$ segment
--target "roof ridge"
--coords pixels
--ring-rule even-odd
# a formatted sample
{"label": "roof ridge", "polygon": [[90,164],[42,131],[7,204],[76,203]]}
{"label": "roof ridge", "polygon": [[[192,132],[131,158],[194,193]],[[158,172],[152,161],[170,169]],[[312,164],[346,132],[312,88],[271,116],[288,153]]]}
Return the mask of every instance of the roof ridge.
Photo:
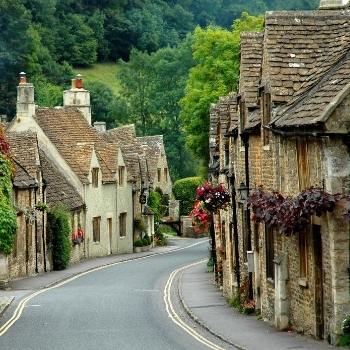
{"label": "roof ridge", "polygon": [[322,74],[315,82],[300,95],[295,99],[286,104],[286,108],[282,109],[281,115],[273,120],[271,124],[273,124],[282,119],[286,113],[289,113],[294,110],[301,101],[306,101],[312,97],[312,93],[316,91],[321,84],[326,81],[329,75],[340,67],[343,62],[350,57],[350,48],[348,48],[344,54]]}

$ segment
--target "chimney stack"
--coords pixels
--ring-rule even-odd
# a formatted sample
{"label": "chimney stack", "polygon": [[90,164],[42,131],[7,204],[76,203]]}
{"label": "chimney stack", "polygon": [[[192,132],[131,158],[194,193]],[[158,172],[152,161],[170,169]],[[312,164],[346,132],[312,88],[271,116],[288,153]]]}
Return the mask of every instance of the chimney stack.
{"label": "chimney stack", "polygon": [[17,87],[17,104],[16,115],[21,118],[32,117],[35,115],[34,89],[33,85],[27,82],[26,73],[21,72],[19,76],[19,84]]}
{"label": "chimney stack", "polygon": [[343,9],[349,6],[349,4],[350,0],[320,0],[320,4],[319,8],[322,9]]}
{"label": "chimney stack", "polygon": [[106,122],[96,121],[93,125],[96,130],[101,133],[106,132]]}
{"label": "chimney stack", "polygon": [[71,89],[63,92],[63,107],[76,107],[80,111],[81,111],[84,116],[91,126],[91,113],[90,96],[90,92],[84,89],[82,75],[78,74],[74,79],[72,79]]}

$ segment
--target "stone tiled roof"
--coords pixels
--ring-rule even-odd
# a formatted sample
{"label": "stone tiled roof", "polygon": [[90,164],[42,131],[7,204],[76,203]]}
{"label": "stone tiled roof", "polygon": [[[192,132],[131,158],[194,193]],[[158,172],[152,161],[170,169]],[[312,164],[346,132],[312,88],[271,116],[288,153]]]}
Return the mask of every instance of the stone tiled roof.
{"label": "stone tiled roof", "polygon": [[40,157],[42,168],[43,175],[45,180],[47,184],[47,188],[46,193],[47,204],[52,207],[58,204],[62,203],[66,205],[70,210],[75,210],[84,207],[84,203],[82,198],[76,190],[69,184],[65,178],[55,166],[48,158],[43,151],[40,151]]}
{"label": "stone tiled roof", "polygon": [[105,134],[106,138],[109,142],[113,142],[117,143],[121,150],[125,164],[127,168],[128,177],[128,181],[137,181],[140,177],[145,181],[147,176],[147,172],[145,162],[142,158],[144,158],[144,153],[142,148],[138,141],[136,135],[135,126],[136,125],[133,124],[129,125],[123,126],[109,130]]}
{"label": "stone tiled roof", "polygon": [[233,132],[233,131],[238,129],[238,124],[237,97],[236,93],[233,93],[233,92],[228,95],[229,99],[229,109],[230,121],[228,127],[228,132]]}
{"label": "stone tiled roof", "polygon": [[267,12],[264,45],[264,54],[262,84],[269,82],[271,89],[272,101],[283,103],[290,101],[297,91],[300,95],[312,84],[344,55],[350,45],[350,10],[323,10],[322,11],[286,12]]}
{"label": "stone tiled roof", "polygon": [[40,168],[40,162],[38,152],[38,147],[36,134],[32,132],[24,132],[16,133],[8,132],[6,136],[10,146],[10,154],[15,164],[15,172],[13,182],[15,187],[30,187],[38,185],[37,174]]}
{"label": "stone tiled roof", "polygon": [[256,109],[248,111],[248,121],[246,127],[245,125],[245,130],[249,130],[254,129],[260,125],[261,121],[260,109]]}
{"label": "stone tiled roof", "polygon": [[147,168],[150,179],[154,179],[156,175],[158,162],[162,149],[164,148],[163,137],[162,135],[157,135],[153,136],[148,136],[138,137],[137,139],[143,150],[145,152]]}
{"label": "stone tiled roof", "polygon": [[77,109],[69,108],[61,108],[57,109],[51,108],[41,108],[36,111],[35,119],[47,136],[56,147],[59,152],[79,178],[84,183],[88,183],[88,178],[92,154],[94,143],[99,141],[99,134],[88,123],[85,118]]}
{"label": "stone tiled roof", "polygon": [[[103,181],[109,182],[114,180],[115,169],[116,167],[117,146],[108,145],[103,136],[88,123],[80,111],[74,108],[39,108],[36,112],[35,119],[48,137],[71,168],[83,183],[89,183],[88,179],[93,150],[95,149],[99,160],[103,177]],[[104,144],[105,150],[100,146]]]}
{"label": "stone tiled roof", "polygon": [[307,84],[308,88],[303,94],[298,94],[294,100],[290,102],[287,106],[278,112],[272,124],[276,127],[288,127],[309,126],[324,122],[324,114],[330,103],[332,103],[342,91],[350,82],[350,50],[342,58],[320,77],[318,81],[312,80],[314,83],[313,85]]}
{"label": "stone tiled roof", "polygon": [[256,106],[258,99],[258,90],[260,83],[263,53],[263,45],[264,33],[251,33],[247,32],[241,34],[241,45],[240,49],[241,53],[240,74],[239,91],[244,92],[246,105],[247,107]]}
{"label": "stone tiled roof", "polygon": [[219,110],[220,132],[223,137],[227,132],[229,126],[230,120],[230,101],[229,96],[224,96],[226,97],[220,97],[219,101],[217,105]]}

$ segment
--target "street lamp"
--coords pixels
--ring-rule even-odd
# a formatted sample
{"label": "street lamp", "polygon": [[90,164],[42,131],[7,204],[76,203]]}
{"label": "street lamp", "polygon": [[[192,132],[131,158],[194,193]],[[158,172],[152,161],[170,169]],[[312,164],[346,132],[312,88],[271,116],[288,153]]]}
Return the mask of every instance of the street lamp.
{"label": "street lamp", "polygon": [[236,190],[238,191],[240,200],[244,201],[247,200],[249,193],[249,188],[244,184],[246,183],[242,182],[241,183],[238,189]]}

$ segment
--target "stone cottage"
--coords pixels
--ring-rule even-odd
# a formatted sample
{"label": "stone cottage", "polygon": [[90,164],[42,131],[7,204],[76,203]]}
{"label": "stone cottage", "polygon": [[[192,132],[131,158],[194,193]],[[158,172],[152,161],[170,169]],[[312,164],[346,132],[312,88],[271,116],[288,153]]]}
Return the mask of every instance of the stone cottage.
{"label": "stone cottage", "polygon": [[18,227],[14,241],[14,246],[12,254],[0,260],[0,280],[5,282],[10,279],[28,276],[41,272],[50,270],[50,259],[48,251],[46,233],[46,212],[39,210],[46,202],[46,187],[41,169],[41,164],[37,139],[36,134],[29,132],[23,132],[19,133],[8,133],[7,139],[11,148],[11,158],[15,168],[13,183],[13,191],[14,203],[17,210],[17,223]]}
{"label": "stone cottage", "polygon": [[[79,204],[75,214],[74,227],[84,222],[85,231],[84,252],[86,258],[107,255],[113,253],[125,253],[133,251],[133,231],[132,188],[129,179],[129,171],[118,143],[110,141],[95,128],[91,124],[91,115],[90,96],[88,91],[84,89],[81,77],[73,80],[71,89],[64,92],[64,106],[55,108],[36,108],[34,100],[34,86],[26,82],[26,77],[22,76],[18,89],[17,104],[17,114],[15,118],[8,126],[8,132],[32,131],[36,133],[40,151],[63,177],[77,194]],[[79,210],[80,203],[85,203],[86,211]]]}
{"label": "stone cottage", "polygon": [[[241,39],[241,74],[237,100],[237,121],[230,114],[223,98],[212,110],[210,138],[211,161],[210,169],[213,180],[230,183],[234,202],[230,211],[220,213],[220,217],[215,218],[217,242],[222,253],[218,260],[223,265],[222,282],[226,296],[235,294],[242,286],[246,287],[249,298],[254,299],[256,308],[261,310],[262,317],[281,329],[291,327],[297,331],[327,340],[334,344],[341,333],[341,323],[350,310],[349,275],[349,223],[339,211],[311,217],[307,228],[290,236],[282,235],[278,225],[271,227],[254,221],[244,198],[260,186],[266,191],[277,191],[286,196],[293,196],[310,187],[319,187],[332,194],[349,195],[350,165],[349,138],[350,134],[349,89],[350,12],[347,1],[321,1],[319,11],[289,12],[267,12],[264,33],[244,33]],[[225,155],[229,155],[228,165],[225,164]]]}

